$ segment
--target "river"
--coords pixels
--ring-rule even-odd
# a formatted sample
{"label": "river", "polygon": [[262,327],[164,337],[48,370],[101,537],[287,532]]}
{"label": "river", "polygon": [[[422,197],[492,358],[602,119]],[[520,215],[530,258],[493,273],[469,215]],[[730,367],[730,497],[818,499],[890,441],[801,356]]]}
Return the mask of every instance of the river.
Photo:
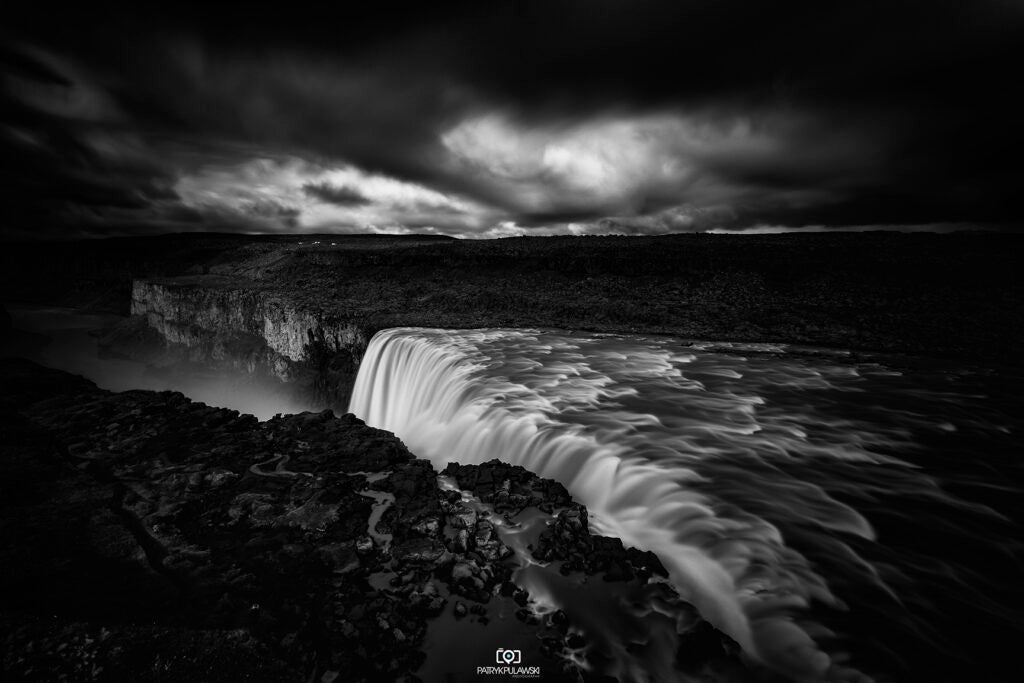
{"label": "river", "polygon": [[[372,425],[395,432],[413,451],[441,468],[448,462],[477,463],[498,458],[559,481],[591,511],[592,529],[659,555],[679,592],[763,665],[793,680],[1024,680],[1017,647],[1024,633],[1021,432],[1024,422],[1020,371],[772,345],[698,343],[663,337],[592,335],[536,330],[444,330],[401,328],[382,331],[372,340],[359,372],[350,410]],[[61,309],[11,308],[16,327],[37,334],[22,340],[20,355],[85,376],[107,390],[177,390],[198,401],[267,417],[304,410],[281,389],[243,375],[153,368],[135,361],[100,357],[93,332],[119,319]],[[665,662],[648,662],[650,672],[670,669]]]}
{"label": "river", "polygon": [[536,330],[440,330],[409,328],[382,331],[373,340],[362,363],[350,409],[372,425],[395,432],[413,451],[441,468],[449,461],[472,463],[498,458],[560,481],[591,510],[594,529],[659,555],[680,592],[753,657],[793,679],[964,680],[1015,679],[1020,670],[1015,651],[1021,629],[1021,378],[1007,371],[771,345],[700,344],[661,337],[585,335]]}

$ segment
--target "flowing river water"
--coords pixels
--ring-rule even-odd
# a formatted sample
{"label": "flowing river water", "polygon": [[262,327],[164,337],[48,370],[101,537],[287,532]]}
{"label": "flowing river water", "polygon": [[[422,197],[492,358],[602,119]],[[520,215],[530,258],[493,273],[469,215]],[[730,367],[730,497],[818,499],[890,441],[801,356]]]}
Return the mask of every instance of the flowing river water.
{"label": "flowing river water", "polygon": [[[884,359],[766,345],[695,344],[664,337],[585,335],[533,330],[440,330],[403,328],[383,331],[373,339],[360,368],[350,410],[370,423],[398,434],[412,451],[442,468],[447,462],[476,463],[498,458],[559,481],[591,510],[592,529],[658,554],[681,594],[769,668],[792,680],[855,679],[861,674],[882,681],[1024,681],[1018,648],[1024,634],[1021,431],[1024,415],[1020,373],[912,359]],[[303,409],[276,387],[262,388],[243,376],[181,372],[154,373],[142,363],[98,356],[92,331],[114,320],[63,309],[12,309],[16,327],[47,336],[18,354],[85,376],[107,389],[176,389],[197,400],[267,417]],[[672,667],[653,661],[630,663],[630,672],[645,667],[654,679]],[[595,609],[596,622],[610,612]]]}
{"label": "flowing river water", "polygon": [[592,529],[658,555],[682,595],[765,666],[794,680],[858,679],[908,680],[1019,680],[1020,669],[1014,649],[1021,635],[1021,378],[1010,373],[938,363],[884,360],[766,345],[693,344],[662,337],[578,335],[548,331],[501,329],[463,331],[399,328],[377,333],[361,365],[350,410],[374,426],[395,432],[416,453],[442,468],[446,462],[477,463],[498,458],[559,481],[592,512]]}

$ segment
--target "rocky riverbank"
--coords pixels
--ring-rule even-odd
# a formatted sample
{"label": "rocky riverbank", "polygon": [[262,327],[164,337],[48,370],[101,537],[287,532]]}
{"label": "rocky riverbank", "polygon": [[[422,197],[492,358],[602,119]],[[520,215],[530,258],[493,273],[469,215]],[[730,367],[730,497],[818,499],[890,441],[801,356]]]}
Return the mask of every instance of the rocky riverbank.
{"label": "rocky riverbank", "polygon": [[[597,637],[569,611],[545,609],[515,580],[524,564],[541,563],[581,586],[595,581],[627,590],[668,590],[656,577],[665,572],[655,557],[589,533],[586,509],[574,503],[561,485],[496,461],[477,466],[450,465],[442,477],[391,434],[368,427],[352,415],[304,413],[266,421],[193,402],[175,392],[105,392],[83,379],[22,361],[3,360],[0,369],[4,390],[0,405],[0,564],[6,568],[0,591],[3,643],[0,661],[4,677],[31,680],[359,681],[426,678],[445,667],[430,644],[454,629],[516,633],[531,664],[541,666],[544,680],[597,680],[608,670],[594,647]],[[714,680],[744,677],[733,643],[691,613],[677,641],[673,666]],[[524,519],[541,520],[536,541],[523,550],[507,534]],[[493,651],[479,653],[479,665],[493,664]],[[455,670],[456,677],[472,678],[476,671]]]}

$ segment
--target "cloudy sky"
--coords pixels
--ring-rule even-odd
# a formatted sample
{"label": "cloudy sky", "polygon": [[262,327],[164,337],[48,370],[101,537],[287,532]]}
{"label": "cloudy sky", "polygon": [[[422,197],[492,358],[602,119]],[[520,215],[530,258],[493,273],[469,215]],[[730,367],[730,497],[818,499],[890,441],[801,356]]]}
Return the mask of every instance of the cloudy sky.
{"label": "cloudy sky", "polygon": [[314,10],[295,3],[206,7],[167,4],[159,9],[58,9],[40,1],[4,19],[0,32],[0,219],[5,237],[54,237],[210,230],[256,232],[419,232],[471,237],[564,233],[577,234],[866,229],[1020,229],[1022,222],[1024,3],[1017,0],[834,2],[584,0],[429,2],[414,10],[386,0],[363,7],[342,3]]}

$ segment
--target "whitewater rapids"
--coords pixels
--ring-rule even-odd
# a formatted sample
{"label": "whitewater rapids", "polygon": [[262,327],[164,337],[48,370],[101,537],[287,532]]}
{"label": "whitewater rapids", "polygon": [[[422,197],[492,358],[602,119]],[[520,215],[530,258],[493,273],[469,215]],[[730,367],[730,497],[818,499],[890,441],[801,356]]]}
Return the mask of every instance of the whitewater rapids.
{"label": "whitewater rapids", "polygon": [[[496,457],[558,481],[591,510],[594,530],[658,555],[680,593],[755,659],[797,680],[833,679],[840,668],[819,644],[830,632],[807,615],[813,605],[845,609],[816,564],[788,543],[782,528],[799,529],[801,538],[883,592],[891,590],[872,565],[858,554],[852,541],[874,539],[873,527],[861,513],[836,498],[836,490],[858,495],[888,486],[905,489],[919,498],[941,495],[926,477],[915,478],[913,467],[890,454],[912,448],[910,429],[955,430],[911,411],[872,424],[833,408],[839,403],[870,395],[866,388],[896,374],[879,365],[858,365],[824,357],[813,359],[755,353],[780,349],[751,346],[752,358],[679,343],[673,339],[501,329],[457,331],[398,327],[378,333],[371,342],[358,374],[350,410],[370,425],[395,432],[413,452],[442,468],[447,462],[480,463]],[[843,477],[821,475],[830,466]]]}

